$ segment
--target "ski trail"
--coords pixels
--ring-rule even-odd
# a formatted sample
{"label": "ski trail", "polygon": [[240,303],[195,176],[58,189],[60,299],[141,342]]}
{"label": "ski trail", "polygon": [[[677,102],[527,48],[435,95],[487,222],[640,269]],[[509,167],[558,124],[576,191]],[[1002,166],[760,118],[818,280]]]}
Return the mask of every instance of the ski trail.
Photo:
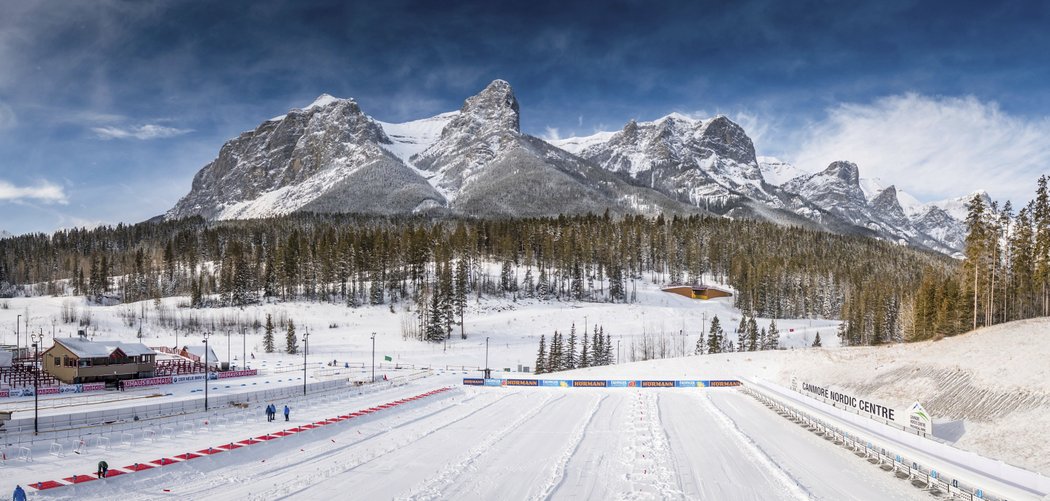
{"label": "ski trail", "polygon": [[549,477],[542,491],[529,499],[534,500],[549,500],[553,493],[561,484],[564,480],[565,473],[565,469],[569,461],[576,452],[585,435],[586,431],[590,425],[601,404],[609,395],[605,394],[597,398],[591,406],[585,418],[574,432],[569,444],[553,466]]}
{"label": "ski trail", "polygon": [[318,480],[330,478],[353,470],[393,452],[420,441],[446,428],[454,425],[500,402],[515,394],[505,394],[441,425],[410,436],[409,440],[400,441],[379,450],[362,452],[360,456],[333,464],[324,460],[333,455],[391,433],[404,427],[450,410],[475,399],[484,394],[479,393],[453,405],[446,406],[435,411],[392,426],[386,429],[373,433],[351,443],[312,458],[309,462],[303,462],[298,465],[308,465],[316,463],[327,465],[327,467],[311,469],[311,478],[301,478],[265,493],[254,494],[248,499],[272,499],[275,495],[291,497],[307,488],[317,484]]}
{"label": "ski trail", "polygon": [[544,400],[532,410],[523,414],[508,426],[491,435],[468,452],[466,456],[458,462],[447,466],[433,478],[428,481],[413,494],[409,495],[406,499],[417,500],[428,500],[441,499],[441,491],[453,483],[455,479],[474,463],[479,457],[501,440],[538,414],[545,408],[553,402],[563,399],[567,395],[563,393],[556,398],[551,398],[550,394],[545,395]]}
{"label": "ski trail", "polygon": [[773,476],[784,488],[786,492],[796,499],[803,500],[810,500],[814,499],[811,493],[807,490],[785,470],[778,465],[768,454],[740,429],[732,419],[713,404],[705,390],[700,400],[702,406],[723,425],[724,429],[741,443],[745,449],[751,452],[750,456],[758,464],[769,471]]}
{"label": "ski trail", "polygon": [[628,473],[624,476],[629,490],[618,494],[617,498],[622,500],[683,499],[684,495],[679,486],[680,482],[677,476],[667,465],[673,464],[669,442],[660,420],[656,393],[634,392],[633,409],[628,414],[628,422],[624,428],[631,433],[628,443],[621,456],[621,460]]}

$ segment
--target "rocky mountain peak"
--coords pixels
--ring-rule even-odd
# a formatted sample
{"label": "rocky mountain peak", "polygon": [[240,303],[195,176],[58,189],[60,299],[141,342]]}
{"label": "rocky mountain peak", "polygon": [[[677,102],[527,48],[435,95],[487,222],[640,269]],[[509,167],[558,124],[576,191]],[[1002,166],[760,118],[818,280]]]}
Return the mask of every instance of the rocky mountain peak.
{"label": "rocky mountain peak", "polygon": [[477,94],[467,99],[462,108],[460,115],[450,126],[465,126],[472,125],[478,127],[482,133],[496,129],[520,132],[519,104],[509,83],[503,80],[496,79]]}
{"label": "rocky mountain peak", "polygon": [[882,214],[891,221],[899,225],[907,220],[904,210],[900,204],[895,186],[892,185],[881,191],[871,202],[871,205],[877,212]]}
{"label": "rocky mountain peak", "polygon": [[825,170],[823,174],[836,177],[848,184],[860,188],[859,179],[860,181],[859,170],[857,164],[847,161],[834,161]]}

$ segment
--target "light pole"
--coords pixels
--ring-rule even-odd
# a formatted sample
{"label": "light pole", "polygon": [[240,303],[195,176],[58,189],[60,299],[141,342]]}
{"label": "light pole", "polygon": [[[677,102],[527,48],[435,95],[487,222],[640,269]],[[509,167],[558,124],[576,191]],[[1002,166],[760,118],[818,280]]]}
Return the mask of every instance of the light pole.
{"label": "light pole", "polygon": [[209,353],[208,344],[209,332],[205,332],[203,335],[205,349],[203,355],[205,362],[205,370],[204,387],[205,393],[204,408],[207,413],[208,410],[208,402],[209,368],[208,361],[209,363]]}
{"label": "light pole", "polygon": [[37,362],[39,359],[39,343],[41,343],[44,336],[41,334],[31,336],[33,341],[32,346],[35,351],[34,370],[34,435],[38,434],[39,385],[39,376],[41,368],[36,366]]}
{"label": "light pole", "polygon": [[617,339],[617,359],[616,363],[619,364],[620,362],[620,339]]}
{"label": "light pole", "polygon": [[371,336],[372,344],[372,369],[371,382],[374,383],[375,381],[375,338],[376,334],[374,331]]}
{"label": "light pole", "polygon": [[489,364],[489,337],[486,337],[486,345],[485,368],[485,376],[487,379],[490,375]]}
{"label": "light pole", "polygon": [[243,325],[241,326],[242,338],[242,369],[247,369],[246,346],[246,331]]}
{"label": "light pole", "polygon": [[308,327],[303,337],[304,345],[303,355],[304,355],[303,384],[304,397],[307,393],[307,360],[308,344],[309,332]]}
{"label": "light pole", "polygon": [[18,358],[20,343],[20,319],[22,315],[18,314],[16,321],[16,345],[15,358]]}
{"label": "light pole", "polygon": [[227,332],[228,347],[227,354],[227,368],[231,367],[232,358],[231,339],[231,331],[228,327]]}

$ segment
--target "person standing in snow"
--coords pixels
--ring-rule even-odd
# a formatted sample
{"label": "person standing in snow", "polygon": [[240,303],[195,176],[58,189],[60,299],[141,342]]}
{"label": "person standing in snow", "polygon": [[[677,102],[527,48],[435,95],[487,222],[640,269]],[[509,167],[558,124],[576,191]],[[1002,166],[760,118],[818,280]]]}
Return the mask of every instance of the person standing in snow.
{"label": "person standing in snow", "polygon": [[272,410],[272,404],[268,404],[265,409],[265,412],[268,422],[272,421],[271,416]]}
{"label": "person standing in snow", "polygon": [[16,485],[13,493],[12,500],[15,501],[26,501],[27,499],[26,494],[24,490],[20,485]]}
{"label": "person standing in snow", "polygon": [[288,405],[285,405],[283,410],[286,422],[289,421],[290,411],[290,407],[289,409]]}
{"label": "person standing in snow", "polygon": [[108,463],[105,460],[99,461],[97,474],[99,479],[106,478],[108,470]]}

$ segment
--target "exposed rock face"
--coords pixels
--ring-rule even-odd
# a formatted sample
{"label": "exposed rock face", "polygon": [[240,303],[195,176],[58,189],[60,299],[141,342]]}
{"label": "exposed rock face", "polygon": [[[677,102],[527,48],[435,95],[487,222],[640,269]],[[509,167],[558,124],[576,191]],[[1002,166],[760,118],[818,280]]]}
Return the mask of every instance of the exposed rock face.
{"label": "exposed rock face", "polygon": [[[266,122],[226,143],[215,160],[206,166],[195,176],[190,193],[165,215],[170,218],[200,215],[210,219],[229,219],[272,216],[297,211],[312,203],[327,210],[348,211],[352,209],[375,213],[409,212],[428,204],[444,204],[444,198],[421,177],[383,148],[392,143],[379,125],[363,113],[355,101],[348,99],[337,99],[324,95],[310,106]],[[398,181],[397,193],[376,193],[376,178]]]}

